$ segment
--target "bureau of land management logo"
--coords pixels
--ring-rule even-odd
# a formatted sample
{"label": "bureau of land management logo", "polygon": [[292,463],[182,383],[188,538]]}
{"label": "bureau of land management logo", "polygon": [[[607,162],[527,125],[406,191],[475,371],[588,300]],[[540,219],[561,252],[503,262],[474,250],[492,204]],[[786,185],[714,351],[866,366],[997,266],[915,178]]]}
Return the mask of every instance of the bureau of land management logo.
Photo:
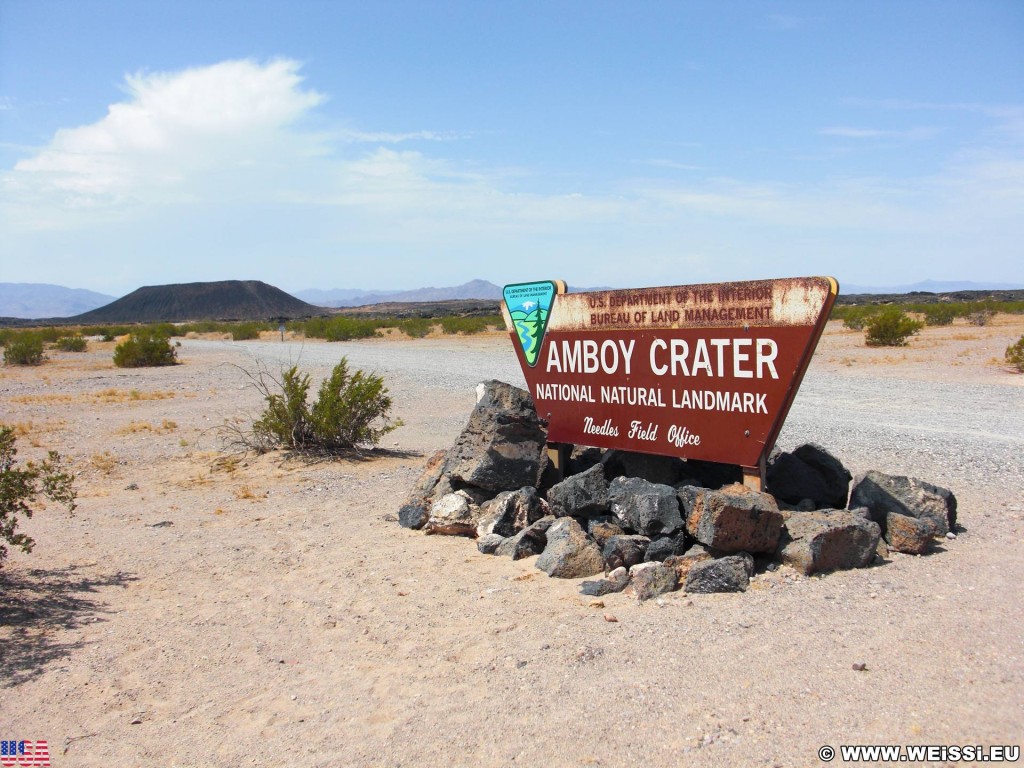
{"label": "bureau of land management logo", "polygon": [[508,285],[503,288],[503,298],[508,311],[527,364],[531,367],[536,365],[548,322],[548,318],[556,295],[566,292],[565,282],[550,280]]}
{"label": "bureau of land management logo", "polygon": [[4,768],[47,768],[51,767],[47,741],[43,740],[34,741],[28,740],[0,740],[0,765]]}

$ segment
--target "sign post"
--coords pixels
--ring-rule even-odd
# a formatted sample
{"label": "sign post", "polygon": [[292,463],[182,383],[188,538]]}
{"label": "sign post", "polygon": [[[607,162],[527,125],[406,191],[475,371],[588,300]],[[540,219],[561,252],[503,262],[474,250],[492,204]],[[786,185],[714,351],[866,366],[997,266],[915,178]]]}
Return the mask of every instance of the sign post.
{"label": "sign post", "polygon": [[[766,460],[776,441],[838,293],[838,283],[828,276],[591,292],[570,294],[562,281],[542,281],[504,286],[503,315],[539,415],[547,420],[549,445],[577,444],[741,465],[746,484],[761,490]],[[552,460],[562,470],[565,457],[559,452]]]}

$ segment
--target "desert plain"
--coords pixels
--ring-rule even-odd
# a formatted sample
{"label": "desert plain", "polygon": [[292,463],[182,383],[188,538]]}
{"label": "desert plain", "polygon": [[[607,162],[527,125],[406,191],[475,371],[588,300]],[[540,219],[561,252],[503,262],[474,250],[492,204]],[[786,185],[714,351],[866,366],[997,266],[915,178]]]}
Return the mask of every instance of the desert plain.
{"label": "desert plain", "polygon": [[[21,525],[38,542],[33,553],[12,552],[0,575],[0,739],[47,740],[52,766],[814,766],[822,745],[877,744],[1020,745],[1024,731],[1024,378],[1002,363],[1004,348],[1024,334],[1024,318],[999,314],[990,325],[927,328],[905,348],[866,348],[861,334],[830,322],[778,443],[783,450],[811,440],[831,450],[855,474],[871,469],[910,475],[950,489],[959,499],[959,530],[924,557],[894,554],[869,568],[805,577],[786,567],[757,574],[742,594],[690,595],[678,591],[641,604],[624,593],[593,599],[579,594],[579,581],[549,579],[533,562],[481,555],[469,539],[426,535],[399,527],[394,515],[432,452],[451,446],[474,405],[476,383],[495,378],[524,386],[507,334],[329,343],[290,338],[240,342],[207,337],[182,339],[177,367],[120,370],[112,365],[113,343],[90,342],[87,353],[57,353],[39,368],[0,368],[0,421],[16,427],[20,459],[37,459],[53,448],[71,460],[79,496],[73,517],[52,505]],[[223,424],[245,427],[260,411],[261,399],[242,369],[296,363],[319,379],[344,355],[355,366],[384,376],[403,426],[361,458],[309,462],[278,453],[242,454],[225,444]]]}

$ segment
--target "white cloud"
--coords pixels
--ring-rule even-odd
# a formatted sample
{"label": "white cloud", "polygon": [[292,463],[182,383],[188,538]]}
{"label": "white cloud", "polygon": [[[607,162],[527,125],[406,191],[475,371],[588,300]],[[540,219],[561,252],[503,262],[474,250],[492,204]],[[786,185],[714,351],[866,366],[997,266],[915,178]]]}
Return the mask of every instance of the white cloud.
{"label": "white cloud", "polygon": [[[314,91],[302,89],[296,61],[276,60],[263,65],[242,59],[176,73],[136,74],[125,77],[126,100],[110,106],[106,116],[95,123],[57,131],[51,142],[32,157],[19,161],[3,179],[7,193],[17,193],[23,203],[38,208],[90,209],[189,198],[196,190],[184,190],[190,177],[214,167],[238,165],[257,160],[260,150],[275,144],[279,151],[290,135],[285,130],[325,98]],[[315,143],[307,141],[309,151]]]}

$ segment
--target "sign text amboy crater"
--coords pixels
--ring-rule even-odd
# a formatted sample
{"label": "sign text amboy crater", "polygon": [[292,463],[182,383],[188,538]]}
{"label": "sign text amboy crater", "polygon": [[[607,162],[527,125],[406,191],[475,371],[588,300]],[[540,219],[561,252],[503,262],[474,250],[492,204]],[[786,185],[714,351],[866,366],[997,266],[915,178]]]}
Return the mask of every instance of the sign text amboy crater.
{"label": "sign text amboy crater", "polygon": [[569,294],[561,281],[543,281],[505,286],[502,310],[539,415],[549,421],[548,442],[586,445],[742,465],[750,474],[759,474],[780,430],[837,295],[837,282],[828,276],[593,292]]}

